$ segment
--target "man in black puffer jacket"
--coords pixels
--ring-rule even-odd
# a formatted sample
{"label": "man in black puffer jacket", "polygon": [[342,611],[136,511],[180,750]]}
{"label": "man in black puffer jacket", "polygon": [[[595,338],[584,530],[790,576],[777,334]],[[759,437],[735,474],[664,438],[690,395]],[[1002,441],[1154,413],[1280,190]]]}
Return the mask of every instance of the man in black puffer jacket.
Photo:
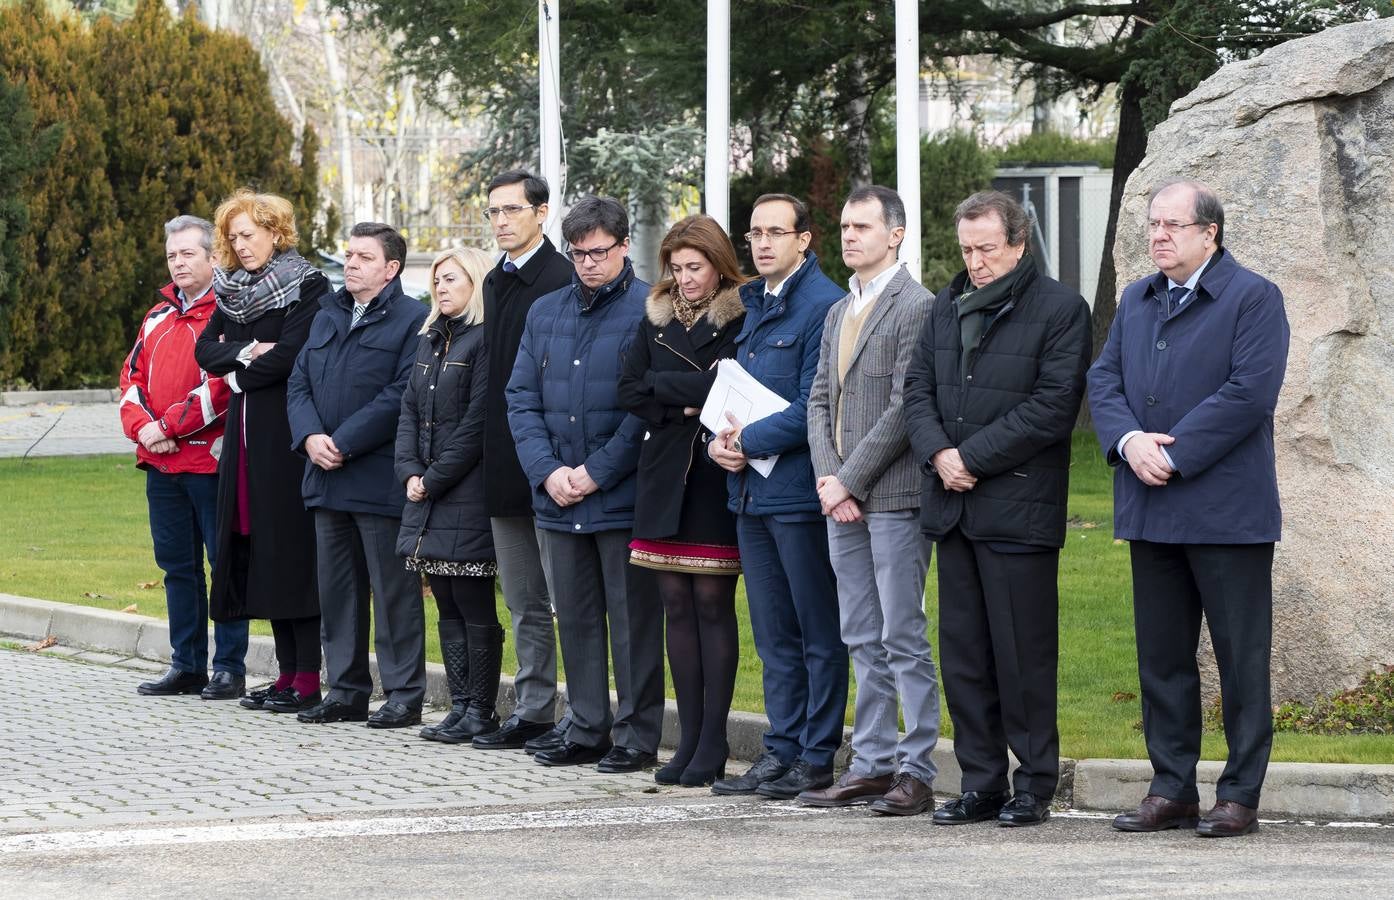
{"label": "man in black puffer jacket", "polygon": [[[925,474],[921,506],[922,529],[938,544],[941,671],[954,731],[954,750],[963,773],[963,796],[933,814],[938,825],[996,819],[1003,825],[1033,825],[1045,821],[1058,779],[1059,744],[1056,723],[1058,552],[1064,541],[1072,428],[1080,406],[1091,345],[1089,308],[1079,294],[1042,274],[1027,251],[1030,219],[1020,205],[1003,193],[985,191],[967,198],[956,210],[955,221],[966,268],[935,299],[905,380],[904,404],[911,446]],[[1008,793],[1008,746],[1022,763],[1014,776],[1015,797]]]}

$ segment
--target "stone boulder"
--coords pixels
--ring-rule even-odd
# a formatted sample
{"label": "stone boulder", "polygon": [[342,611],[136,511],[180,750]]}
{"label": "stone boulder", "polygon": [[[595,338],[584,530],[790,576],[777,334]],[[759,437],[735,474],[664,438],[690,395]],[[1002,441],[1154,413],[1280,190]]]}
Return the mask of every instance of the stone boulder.
{"label": "stone boulder", "polygon": [[1394,19],[1343,26],[1280,45],[1251,60],[1229,64],[1173,105],[1170,117],[1150,134],[1147,157],[1126,183],[1115,253],[1120,286],[1155,271],[1148,258],[1144,226],[1149,188],[1167,177],[1190,177],[1215,187],[1226,208],[1225,243],[1240,263],[1273,280],[1283,291],[1292,333],[1287,374],[1276,412],[1277,465],[1285,525],[1275,560],[1273,685],[1275,702],[1349,687],[1376,664],[1394,663]]}

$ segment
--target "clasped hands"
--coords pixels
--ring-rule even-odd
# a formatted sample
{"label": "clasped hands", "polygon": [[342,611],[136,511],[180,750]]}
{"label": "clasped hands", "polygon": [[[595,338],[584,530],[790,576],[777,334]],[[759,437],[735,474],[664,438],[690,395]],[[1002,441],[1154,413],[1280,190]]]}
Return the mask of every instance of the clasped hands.
{"label": "clasped hands", "polygon": [[585,466],[574,467],[562,466],[553,471],[544,482],[544,487],[551,499],[559,506],[564,508],[579,502],[589,495],[599,490],[599,486],[587,472]]}
{"label": "clasped hands", "polygon": [[340,468],[344,461],[343,455],[329,435],[325,434],[314,434],[307,438],[304,445],[306,454],[312,463],[323,470],[330,471]]}
{"label": "clasped hands", "polygon": [[939,451],[931,458],[931,463],[940,478],[946,490],[956,492],[968,492],[976,486],[977,478],[968,471],[957,448],[950,447]]}
{"label": "clasped hands", "polygon": [[1124,457],[1138,479],[1148,486],[1164,486],[1175,472],[1161,448],[1174,443],[1174,437],[1163,433],[1139,432],[1127,440],[1123,447]]}
{"label": "clasped hands", "polygon": [[174,438],[167,437],[159,422],[152,421],[142,426],[137,435],[138,442],[151,453],[160,454],[174,453],[177,449],[177,443]]}
{"label": "clasped hands", "polygon": [[836,475],[828,475],[818,479],[816,485],[823,515],[832,517],[838,523],[846,524],[861,521],[863,517],[859,503]]}
{"label": "clasped hands", "polygon": [[739,438],[743,429],[743,423],[728,411],[724,414],[731,427],[720,429],[708,444],[708,455],[719,466],[728,472],[737,473],[743,470],[748,464],[748,459],[743,451],[734,449],[734,444]]}

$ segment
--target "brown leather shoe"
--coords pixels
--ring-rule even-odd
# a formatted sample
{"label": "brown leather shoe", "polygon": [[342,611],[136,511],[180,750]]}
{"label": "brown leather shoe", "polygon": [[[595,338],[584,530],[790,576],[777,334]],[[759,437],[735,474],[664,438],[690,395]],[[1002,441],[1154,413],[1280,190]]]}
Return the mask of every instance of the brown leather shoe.
{"label": "brown leather shoe", "polygon": [[871,811],[881,814],[907,816],[916,815],[932,811],[935,805],[931,786],[910,773],[902,772],[896,775],[894,784],[881,799],[873,801],[869,807]]}
{"label": "brown leather shoe", "polygon": [[821,807],[845,807],[864,803],[881,798],[893,785],[894,777],[890,774],[872,778],[864,778],[847,771],[832,786],[822,789],[805,791],[797,795],[797,800],[806,805]]}
{"label": "brown leather shoe", "polygon": [[1196,829],[1199,816],[1199,808],[1197,803],[1183,804],[1158,795],[1149,795],[1142,802],[1136,811],[1117,815],[1112,824],[1115,829],[1128,832],[1155,832],[1174,828],[1185,829]]}
{"label": "brown leather shoe", "polygon": [[1259,829],[1257,810],[1232,801],[1221,800],[1217,802],[1214,808],[1199,820],[1196,830],[1198,835],[1206,837],[1231,837],[1253,833]]}

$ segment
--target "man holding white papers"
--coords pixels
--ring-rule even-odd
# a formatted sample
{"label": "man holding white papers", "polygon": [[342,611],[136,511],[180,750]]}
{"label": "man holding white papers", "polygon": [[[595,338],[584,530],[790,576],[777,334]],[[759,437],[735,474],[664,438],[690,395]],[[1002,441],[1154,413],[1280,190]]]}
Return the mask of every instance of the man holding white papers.
{"label": "man holding white papers", "polygon": [[[809,248],[812,238],[808,208],[794,196],[770,193],[756,200],[747,237],[760,278],[740,288],[747,318],[736,340],[738,362],[760,382],[790,402],[785,410],[748,424],[736,421],[708,444],[710,457],[729,472],[730,508],[737,513],[737,530],[756,650],[762,662],[765,706],[770,726],[764,737],[765,751],[745,775],[716,781],[712,792],[723,795],[756,793],[783,800],[832,784],[832,759],[841,742],[847,688],[847,651],[840,638],[835,580],[807,442],[807,403],[817,364],[825,317],[843,292],[825,276]],[[780,457],[767,477],[748,469],[749,459]]]}
{"label": "man holding white papers", "polygon": [[[848,295],[830,310],[824,327],[820,360],[808,405],[809,441],[838,589],[842,639],[849,648],[857,683],[851,766],[834,786],[801,794],[798,800],[814,806],[839,807],[869,802],[872,812],[912,816],[933,810],[934,751],[940,717],[937,679],[924,610],[924,587],[932,548],[918,526],[921,476],[909,444],[902,401],[906,371],[933,298],[896,260],[905,229],[905,205],[893,189],[874,185],[852,191],[841,213],[841,242],[844,262],[854,270]],[[903,711],[907,734],[899,740],[897,708]]]}

